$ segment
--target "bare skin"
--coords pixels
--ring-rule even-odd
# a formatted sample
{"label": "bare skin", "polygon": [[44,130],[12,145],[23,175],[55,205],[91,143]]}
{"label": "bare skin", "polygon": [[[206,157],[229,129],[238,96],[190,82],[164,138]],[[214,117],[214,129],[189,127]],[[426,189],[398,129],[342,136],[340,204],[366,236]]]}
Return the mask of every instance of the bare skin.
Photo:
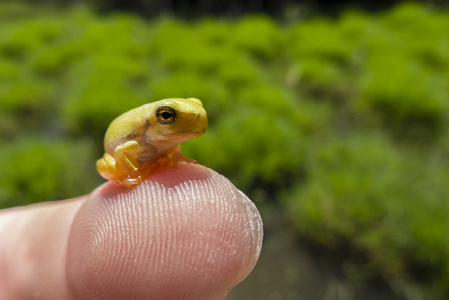
{"label": "bare skin", "polygon": [[0,299],[201,299],[224,299],[231,289],[251,272],[259,256],[263,234],[260,216],[254,204],[225,178],[213,171],[200,165],[180,163],[177,170],[167,167],[158,170],[132,189],[117,186],[110,182],[104,184],[88,195],[79,198],[4,210],[0,212]]}

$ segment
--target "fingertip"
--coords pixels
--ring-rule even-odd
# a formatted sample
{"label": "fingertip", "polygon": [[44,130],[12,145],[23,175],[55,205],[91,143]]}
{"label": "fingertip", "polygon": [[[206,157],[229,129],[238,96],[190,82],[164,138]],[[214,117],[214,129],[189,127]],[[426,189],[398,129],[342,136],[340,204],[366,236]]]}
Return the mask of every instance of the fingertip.
{"label": "fingertip", "polygon": [[123,296],[139,299],[151,295],[153,299],[221,299],[252,270],[259,256],[263,235],[261,218],[254,204],[225,178],[214,171],[200,165],[181,163],[176,170],[168,168],[162,168],[138,185],[130,189],[118,187],[109,182],[93,192],[81,209],[75,219],[69,239],[69,249],[67,257],[67,278],[72,294],[79,298],[119,298]]}

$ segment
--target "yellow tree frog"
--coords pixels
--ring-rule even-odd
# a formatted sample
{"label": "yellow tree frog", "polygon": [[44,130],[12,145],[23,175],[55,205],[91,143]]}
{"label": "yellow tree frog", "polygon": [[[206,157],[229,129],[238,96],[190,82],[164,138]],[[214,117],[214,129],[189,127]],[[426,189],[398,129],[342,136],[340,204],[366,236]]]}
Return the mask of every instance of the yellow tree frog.
{"label": "yellow tree frog", "polygon": [[161,166],[169,166],[176,168],[179,161],[196,162],[181,154],[180,144],[192,138],[200,136],[205,132],[208,124],[206,112],[201,101],[195,98],[169,98],[140,106],[125,113],[113,120],[106,132],[104,141],[105,155],[97,161],[97,169],[101,176],[123,186],[130,187],[141,182],[144,178]]}

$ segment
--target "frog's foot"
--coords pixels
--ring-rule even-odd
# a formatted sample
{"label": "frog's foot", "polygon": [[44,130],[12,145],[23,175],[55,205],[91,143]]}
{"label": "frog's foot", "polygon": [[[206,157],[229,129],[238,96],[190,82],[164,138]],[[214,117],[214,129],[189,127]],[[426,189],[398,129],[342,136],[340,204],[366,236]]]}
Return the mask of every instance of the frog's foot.
{"label": "frog's foot", "polygon": [[142,181],[142,176],[135,174],[134,176],[126,175],[121,167],[117,163],[116,159],[106,152],[103,157],[97,161],[97,169],[101,176],[116,183],[116,184],[127,187],[130,187],[139,183]]}
{"label": "frog's foot", "polygon": [[196,165],[198,162],[197,160],[191,159],[187,157],[181,153],[181,148],[178,146],[174,152],[169,156],[170,160],[168,164],[171,168],[176,169],[179,162],[195,163]]}
{"label": "frog's foot", "polygon": [[99,172],[101,176],[107,179],[111,180],[115,180],[123,176],[124,175],[120,168],[117,168],[117,163],[114,157],[107,153],[105,153],[103,157],[103,158],[97,160],[96,164],[98,172]]}
{"label": "frog's foot", "polygon": [[143,177],[139,176],[134,178],[129,177],[121,178],[123,179],[115,180],[114,182],[119,185],[130,188],[134,185],[136,185],[142,182],[142,178]]}
{"label": "frog's foot", "polygon": [[187,157],[181,153],[178,156],[177,163],[181,162],[185,162],[190,163],[198,164],[198,161],[194,159],[191,159]]}

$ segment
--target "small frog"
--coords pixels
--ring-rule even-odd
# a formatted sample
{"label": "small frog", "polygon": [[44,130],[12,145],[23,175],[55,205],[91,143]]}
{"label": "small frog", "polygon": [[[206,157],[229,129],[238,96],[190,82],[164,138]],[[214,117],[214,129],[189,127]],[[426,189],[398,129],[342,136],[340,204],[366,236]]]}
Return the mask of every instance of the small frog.
{"label": "small frog", "polygon": [[205,132],[208,124],[206,112],[201,101],[195,98],[184,99],[180,98],[170,98],[143,105],[127,112],[114,119],[107,130],[104,141],[105,153],[103,157],[96,162],[97,169],[101,176],[123,186],[130,187],[139,183],[147,176],[162,166],[170,166],[176,168],[179,161],[192,162],[198,163],[181,154],[180,144],[192,138],[200,136]]}

